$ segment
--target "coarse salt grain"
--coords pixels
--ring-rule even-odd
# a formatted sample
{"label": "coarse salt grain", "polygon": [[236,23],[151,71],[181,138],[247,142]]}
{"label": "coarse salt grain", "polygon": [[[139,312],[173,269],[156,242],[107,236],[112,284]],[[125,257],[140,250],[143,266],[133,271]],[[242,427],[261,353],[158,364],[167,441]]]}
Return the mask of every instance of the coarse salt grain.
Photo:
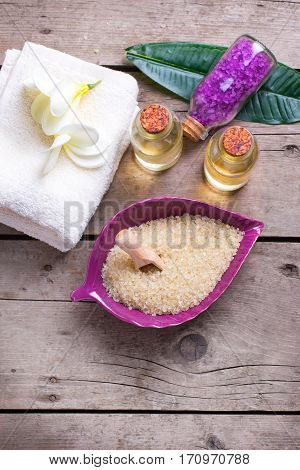
{"label": "coarse salt grain", "polygon": [[148,314],[159,315],[170,313],[175,314],[188,309],[200,303],[214,288],[224,273],[228,268],[238,249],[243,236],[241,231],[220,221],[200,216],[191,216],[187,214],[180,217],[171,217],[151,221],[129,229],[137,232],[141,245],[155,250],[161,257],[164,264],[164,271],[159,271],[152,266],[144,270],[136,270],[130,257],[116,245],[110,251],[101,272],[104,284],[109,294],[115,301],[123,303],[128,307],[138,309]]}

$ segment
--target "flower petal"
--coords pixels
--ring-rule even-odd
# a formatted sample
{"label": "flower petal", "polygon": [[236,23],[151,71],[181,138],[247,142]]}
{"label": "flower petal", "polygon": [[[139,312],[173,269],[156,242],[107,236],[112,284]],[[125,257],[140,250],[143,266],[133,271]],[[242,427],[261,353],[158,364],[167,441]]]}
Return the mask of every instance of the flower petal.
{"label": "flower petal", "polygon": [[43,119],[44,114],[46,110],[49,105],[49,98],[41,93],[33,100],[31,107],[31,113],[33,118],[37,123],[41,124]]}
{"label": "flower petal", "polygon": [[82,124],[78,123],[74,123],[66,126],[62,130],[62,132],[67,134],[72,137],[70,144],[79,147],[86,147],[91,146],[97,144],[99,139],[99,135],[96,129],[90,126],[86,126]]}
{"label": "flower petal", "polygon": [[70,140],[70,136],[66,134],[59,134],[54,140],[49,150],[55,149],[55,148],[63,146],[66,143]]}
{"label": "flower petal", "polygon": [[56,80],[55,79],[55,78],[50,75],[41,65],[39,68],[34,70],[33,75],[33,80],[36,86],[44,95],[49,96],[50,96],[51,91],[55,85]]}
{"label": "flower petal", "polygon": [[74,145],[69,144],[68,146],[72,152],[73,152],[77,155],[87,157],[93,156],[102,155],[102,151],[100,149],[98,145],[94,145],[85,147],[78,147]]}
{"label": "flower petal", "polygon": [[48,103],[47,109],[43,116],[41,124],[43,130],[46,135],[52,135],[60,133],[61,134],[70,134],[67,132],[65,132],[63,128],[67,126],[70,122],[74,122],[76,119],[76,110],[80,100],[75,100],[72,105],[65,114],[60,117],[53,116],[50,112],[50,104]]}
{"label": "flower petal", "polygon": [[100,155],[93,157],[87,158],[81,157],[72,152],[68,146],[65,146],[64,149],[66,153],[73,162],[74,163],[79,167],[86,169],[95,169],[101,167],[104,163],[105,162],[102,156]]}
{"label": "flower petal", "polygon": [[44,176],[45,175],[49,173],[49,172],[53,170],[53,169],[56,165],[59,157],[60,152],[62,148],[61,146],[58,146],[51,151],[47,161],[44,167],[42,172]]}
{"label": "flower petal", "polygon": [[62,116],[63,114],[67,112],[80,88],[79,84],[67,79],[58,83],[53,89],[50,96],[50,111],[53,116],[58,117]]}

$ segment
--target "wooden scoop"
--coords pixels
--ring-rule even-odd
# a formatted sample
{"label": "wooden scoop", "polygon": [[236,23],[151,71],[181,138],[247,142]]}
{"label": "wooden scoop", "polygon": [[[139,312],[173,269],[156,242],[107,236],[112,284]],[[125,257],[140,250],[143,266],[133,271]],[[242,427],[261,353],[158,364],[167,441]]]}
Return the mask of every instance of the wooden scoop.
{"label": "wooden scoop", "polygon": [[152,264],[158,268],[159,270],[163,270],[164,265],[162,261],[158,255],[152,250],[148,248],[138,247],[137,233],[124,229],[117,234],[115,241],[117,245],[131,257],[136,268],[139,269],[147,265]]}

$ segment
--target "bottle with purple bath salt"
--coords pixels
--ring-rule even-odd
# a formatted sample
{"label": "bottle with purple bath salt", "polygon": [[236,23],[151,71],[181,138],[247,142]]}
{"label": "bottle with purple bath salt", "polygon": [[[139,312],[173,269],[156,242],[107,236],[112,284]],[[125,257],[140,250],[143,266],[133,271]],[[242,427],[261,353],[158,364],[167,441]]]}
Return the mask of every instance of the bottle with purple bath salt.
{"label": "bottle with purple bath salt", "polygon": [[217,63],[209,73],[198,85],[195,90],[191,99],[190,108],[188,115],[182,123],[183,131],[185,135],[195,142],[200,139],[204,140],[208,135],[209,131],[213,128],[225,125],[234,119],[245,103],[262,85],[270,76],[277,64],[275,57],[264,45],[252,37],[247,35],[243,35],[236,40],[231,46],[222,56]]}

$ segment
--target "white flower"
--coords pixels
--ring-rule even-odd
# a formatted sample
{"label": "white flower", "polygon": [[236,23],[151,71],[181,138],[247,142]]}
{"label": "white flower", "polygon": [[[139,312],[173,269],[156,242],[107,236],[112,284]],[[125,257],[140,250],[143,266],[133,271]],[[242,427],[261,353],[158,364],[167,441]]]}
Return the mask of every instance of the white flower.
{"label": "white flower", "polygon": [[51,77],[44,69],[40,68],[33,71],[33,77],[28,79],[24,81],[24,85],[28,88],[32,89],[33,90],[37,90],[49,97],[52,90],[56,82],[56,80]]}
{"label": "white flower", "polygon": [[84,126],[80,124],[69,124],[62,128],[59,133],[55,135],[55,139],[49,150],[50,150],[50,155],[43,170],[43,174],[49,173],[56,165],[62,150],[66,153],[69,158],[78,166],[87,169],[93,169],[101,167],[104,162],[103,154],[99,148],[98,144],[99,138],[98,132],[93,128],[88,126]]}
{"label": "white flower", "polygon": [[31,113],[34,120],[41,125],[44,133],[49,136],[57,134],[66,125],[75,121],[76,115],[76,110],[82,97],[101,82],[100,80],[93,84],[87,84],[75,82],[69,79],[65,79],[57,82],[56,80],[51,78],[49,74],[44,69],[40,69],[33,72],[33,78],[25,81],[25,85],[29,88],[40,92],[33,101],[31,108]]}
{"label": "white flower", "polygon": [[62,150],[78,166],[87,169],[99,168],[104,162],[104,158],[99,146],[99,136],[97,131],[92,127],[74,123],[76,119],[76,110],[79,104],[81,97],[87,93],[101,82],[100,80],[93,84],[85,84],[75,82],[69,79],[65,79],[58,82],[49,76],[46,70],[41,69],[38,71],[34,71],[32,79],[26,80],[25,85],[30,88],[39,92],[32,104],[31,109],[31,113],[34,120],[41,125],[45,134],[49,136],[54,136],[54,141],[50,148],[50,152],[49,157],[43,169],[43,174],[49,173],[56,165]]}

